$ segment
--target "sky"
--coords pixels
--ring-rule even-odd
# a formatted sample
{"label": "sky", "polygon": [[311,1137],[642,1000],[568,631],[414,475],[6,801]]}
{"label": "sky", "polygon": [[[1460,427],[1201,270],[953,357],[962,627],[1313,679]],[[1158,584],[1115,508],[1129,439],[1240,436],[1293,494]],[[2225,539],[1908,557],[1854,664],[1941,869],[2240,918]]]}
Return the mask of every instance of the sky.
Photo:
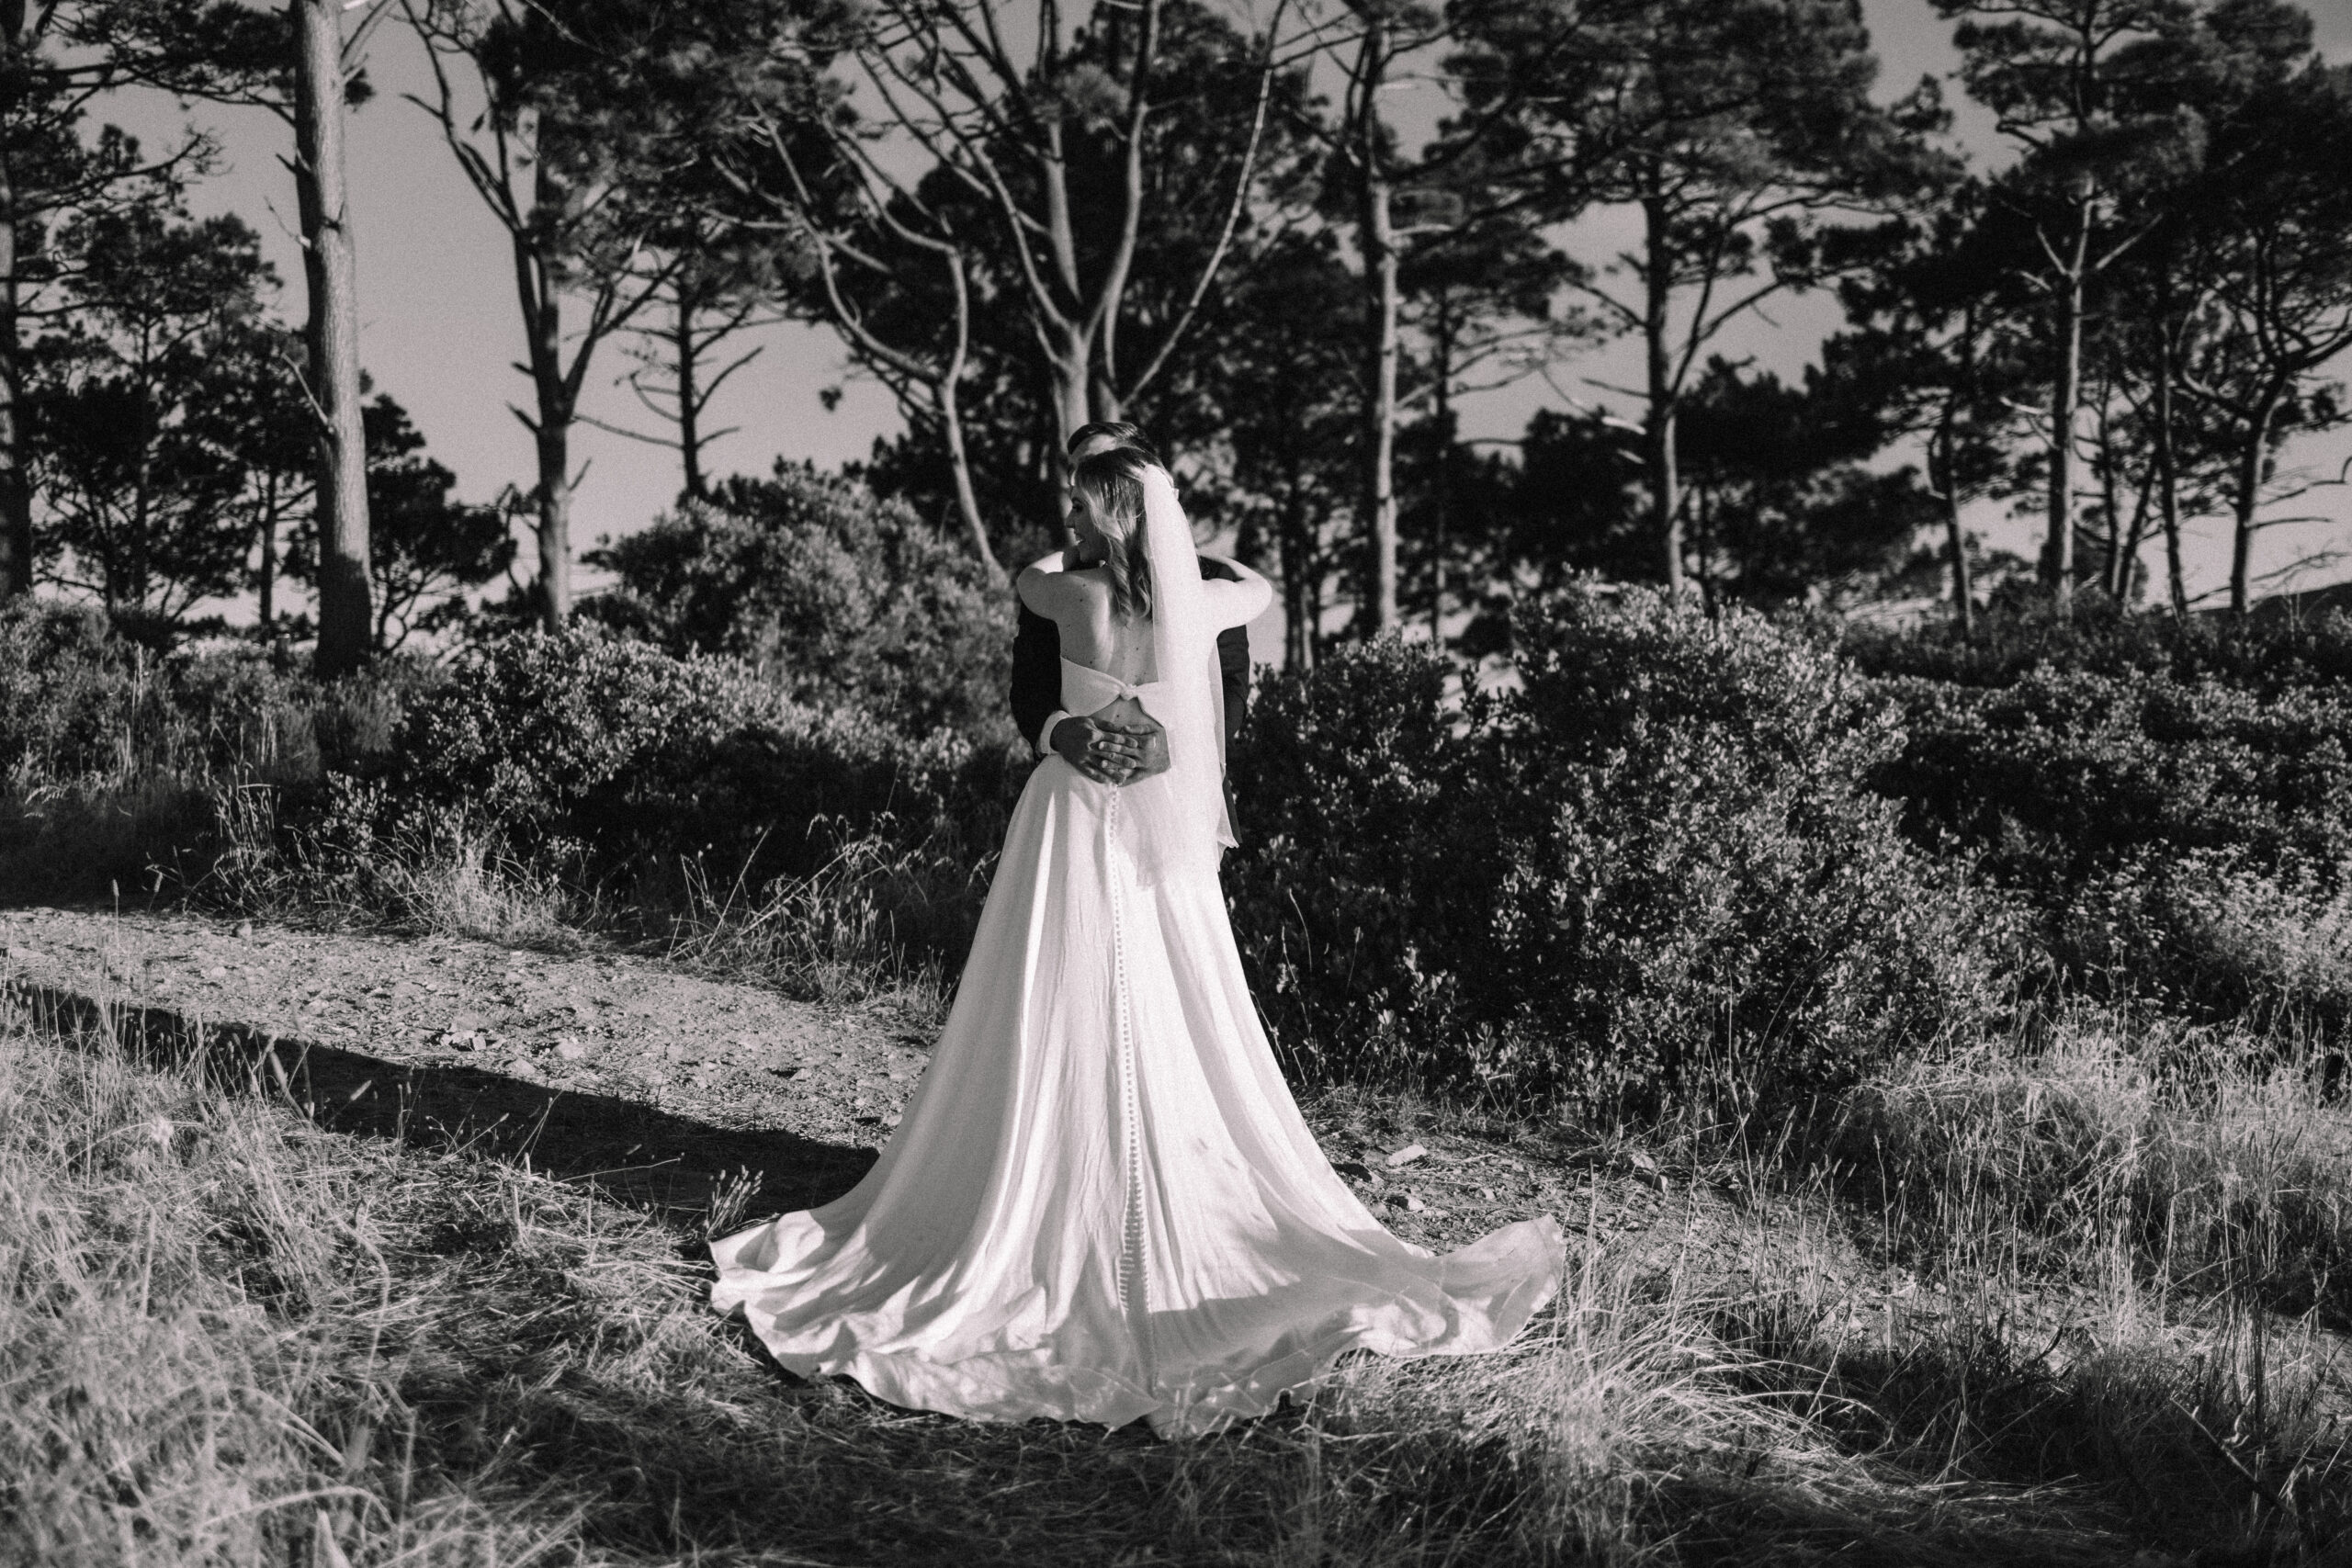
{"label": "sky", "polygon": [[[528,403],[528,382],[515,367],[523,336],[505,234],[464,179],[435,121],[404,96],[433,91],[421,44],[393,18],[376,34],[368,66],[379,96],[348,119],[348,170],[358,249],[362,362],[377,385],[408,408],[433,455],[458,474],[460,498],[486,502],[509,481],[527,488],[535,474],[530,437],[511,409]],[[744,337],[760,354],[721,389],[707,424],[737,427],[709,447],[710,471],[765,473],[777,457],[831,467],[868,455],[875,438],[902,428],[888,391],[854,372],[830,329],[785,323]],[[104,99],[92,111],[161,147],[190,122],[212,129],[221,142],[223,168],[191,194],[198,213],[234,210],[254,225],[284,286],[280,308],[297,321],[304,309],[285,125],[267,112],[183,104],[148,89]],[[575,464],[585,469],[574,503],[575,548],[643,527],[673,503],[680,482],[675,453],[591,427],[574,434]],[[1637,379],[1635,344],[1623,339],[1559,364],[1550,376],[1467,399],[1462,410],[1466,437],[1510,439],[1534,411],[1572,399],[1629,411],[1597,384]],[[1949,31],[1927,0],[1862,0],[1888,96],[1957,66]],[[1723,351],[1788,377],[1800,375],[1838,318],[1833,302],[1818,296],[1781,299],[1725,337]],[[2345,562],[2310,571],[2310,583],[2352,575],[2352,486],[2316,489],[2290,507],[2326,519],[2267,530],[2255,543],[2256,575],[2315,554],[2345,550]],[[659,434],[663,425],[620,379],[633,367],[617,340],[603,346],[584,389],[582,412],[594,421]],[[2185,545],[2193,592],[2214,589],[2227,575],[2228,528],[2214,519],[2194,526]],[[1988,502],[1969,517],[1989,544],[2032,556],[2040,523]],[[1953,88],[1959,139],[1979,166],[1996,166],[2005,153],[1986,115]],[[2352,60],[2352,0],[2305,0],[2330,59]],[[2352,432],[2288,447],[2285,466],[2331,477],[2352,454]],[[1614,249],[1620,220],[1605,213],[1571,231],[1576,252],[1596,262]],[[1271,640],[1252,637],[1262,659]]]}

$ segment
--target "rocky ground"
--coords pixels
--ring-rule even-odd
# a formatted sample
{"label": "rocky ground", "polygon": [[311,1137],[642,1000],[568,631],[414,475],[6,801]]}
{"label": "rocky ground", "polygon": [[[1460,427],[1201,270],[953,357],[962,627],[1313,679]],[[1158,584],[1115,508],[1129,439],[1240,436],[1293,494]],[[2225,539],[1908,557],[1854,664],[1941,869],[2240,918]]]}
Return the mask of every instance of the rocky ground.
{"label": "rocky ground", "polygon": [[[333,1126],[477,1145],[599,1186],[624,1201],[688,1215],[716,1204],[733,1221],[823,1201],[852,1184],[888,1137],[925,1064],[933,1029],[888,1009],[818,1005],[624,952],[539,952],[460,939],[296,929],[167,911],[125,912],[38,908],[0,910],[0,982],[40,1007],[256,1072]],[[1483,1135],[1395,1102],[1342,1097],[1308,1101],[1309,1115],[1334,1162],[1402,1237],[1443,1249],[1512,1219],[1550,1212],[1580,1235],[1690,1236],[1690,1205],[1706,1201],[1639,1160],[1608,1163],[1530,1133]]]}

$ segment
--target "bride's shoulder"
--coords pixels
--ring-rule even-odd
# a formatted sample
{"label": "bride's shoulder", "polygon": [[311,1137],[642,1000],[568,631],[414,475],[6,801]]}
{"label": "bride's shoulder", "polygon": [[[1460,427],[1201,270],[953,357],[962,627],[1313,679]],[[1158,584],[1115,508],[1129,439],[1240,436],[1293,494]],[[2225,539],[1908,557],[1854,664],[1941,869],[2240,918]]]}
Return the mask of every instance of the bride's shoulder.
{"label": "bride's shoulder", "polygon": [[1058,557],[1050,557],[1023,570],[1016,581],[1016,590],[1023,604],[1035,612],[1050,617],[1088,607],[1107,592],[1106,576],[1099,567],[1063,569]]}

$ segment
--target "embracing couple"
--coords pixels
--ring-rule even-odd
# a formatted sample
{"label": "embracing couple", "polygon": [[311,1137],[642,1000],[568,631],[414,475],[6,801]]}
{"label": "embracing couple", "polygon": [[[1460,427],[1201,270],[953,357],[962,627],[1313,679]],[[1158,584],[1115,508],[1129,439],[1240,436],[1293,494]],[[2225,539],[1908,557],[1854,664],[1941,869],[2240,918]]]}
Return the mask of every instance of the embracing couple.
{"label": "embracing couple", "polygon": [[862,1181],[831,1204],[780,1215],[714,1242],[714,1308],[742,1314],[780,1364],[804,1376],[847,1375],[890,1403],[987,1420],[1063,1417],[1189,1434],[1266,1412],[1351,1350],[1412,1356],[1499,1349],[1557,1290],[1565,1247],[1550,1217],[1517,1222],[1442,1257],[1392,1236],[1330,1167],[1296,1109],[1251,1001],[1217,879],[1222,849],[1235,843],[1224,782],[1225,743],[1248,692],[1247,624],[1272,602],[1267,580],[1239,563],[1199,555],[1171,478],[1129,425],[1089,425],[1071,439],[1070,546],[1023,570],[1012,700],[1017,723],[1042,757],[1016,807],[949,1017],[899,1126]]}

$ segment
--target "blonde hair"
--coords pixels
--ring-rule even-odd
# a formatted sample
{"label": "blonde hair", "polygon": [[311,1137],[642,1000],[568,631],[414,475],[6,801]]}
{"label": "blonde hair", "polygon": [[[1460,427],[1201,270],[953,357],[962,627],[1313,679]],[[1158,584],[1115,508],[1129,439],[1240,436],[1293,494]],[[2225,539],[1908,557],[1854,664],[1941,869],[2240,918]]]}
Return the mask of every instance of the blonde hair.
{"label": "blonde hair", "polygon": [[1125,619],[1149,615],[1154,602],[1144,509],[1143,478],[1150,460],[1134,448],[1121,447],[1100,452],[1080,461],[1073,469],[1072,483],[1108,543],[1105,566],[1112,591],[1114,611]]}

